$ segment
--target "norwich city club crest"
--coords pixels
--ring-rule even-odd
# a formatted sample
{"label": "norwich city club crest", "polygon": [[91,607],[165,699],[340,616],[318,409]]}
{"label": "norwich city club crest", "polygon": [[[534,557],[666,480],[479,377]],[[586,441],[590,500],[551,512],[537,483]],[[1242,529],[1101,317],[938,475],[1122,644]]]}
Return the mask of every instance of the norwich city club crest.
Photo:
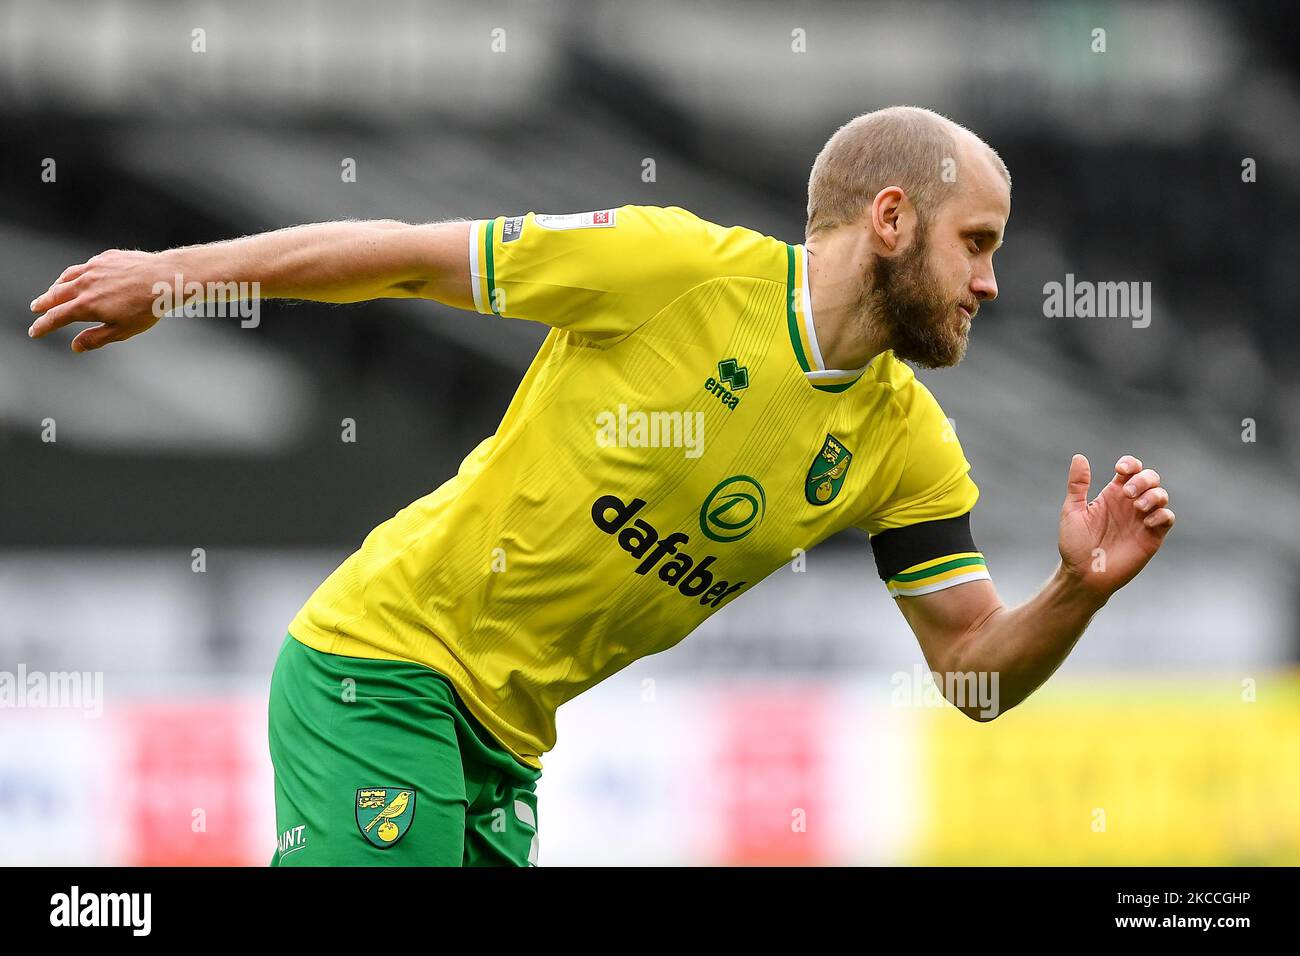
{"label": "norwich city club crest", "polygon": [[813,505],[824,505],[832,501],[839,493],[843,485],[845,476],[852,460],[853,455],[844,445],[832,436],[828,434],[822,447],[814,459],[807,475],[805,489],[807,501]]}
{"label": "norwich city club crest", "polygon": [[409,830],[414,818],[416,794],[412,788],[380,787],[357,789],[355,809],[357,823],[361,832],[372,845],[379,848],[387,848],[398,842]]}

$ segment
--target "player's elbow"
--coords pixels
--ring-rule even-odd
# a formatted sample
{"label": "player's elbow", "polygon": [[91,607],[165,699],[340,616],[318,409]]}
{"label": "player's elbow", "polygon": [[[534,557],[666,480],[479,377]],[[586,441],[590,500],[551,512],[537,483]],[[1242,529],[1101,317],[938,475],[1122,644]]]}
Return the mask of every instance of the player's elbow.
{"label": "player's elbow", "polygon": [[954,702],[954,707],[971,720],[978,723],[990,723],[1004,712],[992,706],[986,707],[979,705],[959,705]]}
{"label": "player's elbow", "polygon": [[944,697],[965,716],[978,723],[990,723],[1019,701],[1015,694],[1009,695],[1003,684],[1000,662],[989,657],[973,639],[970,630],[960,635],[954,635],[951,640],[944,642],[946,652],[941,655],[933,675]]}
{"label": "player's elbow", "polygon": [[1015,704],[1002,694],[998,674],[987,671],[967,670],[950,672],[946,677],[943,689],[945,698],[966,717],[978,723],[990,723]]}
{"label": "player's elbow", "polygon": [[971,720],[980,723],[990,723],[1017,705],[1022,698],[1017,695],[1001,694],[996,677],[986,674],[982,681],[975,675],[967,675],[967,681],[954,688],[948,688],[947,698],[953,706]]}

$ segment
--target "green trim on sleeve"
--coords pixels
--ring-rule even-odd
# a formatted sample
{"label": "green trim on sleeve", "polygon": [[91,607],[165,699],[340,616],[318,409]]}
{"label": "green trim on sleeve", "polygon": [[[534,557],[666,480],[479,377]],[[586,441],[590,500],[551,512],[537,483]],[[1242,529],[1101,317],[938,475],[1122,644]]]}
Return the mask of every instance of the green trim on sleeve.
{"label": "green trim on sleeve", "polygon": [[487,220],[486,227],[485,252],[488,301],[489,307],[494,314],[501,315],[497,308],[494,260],[493,237],[495,219]]}

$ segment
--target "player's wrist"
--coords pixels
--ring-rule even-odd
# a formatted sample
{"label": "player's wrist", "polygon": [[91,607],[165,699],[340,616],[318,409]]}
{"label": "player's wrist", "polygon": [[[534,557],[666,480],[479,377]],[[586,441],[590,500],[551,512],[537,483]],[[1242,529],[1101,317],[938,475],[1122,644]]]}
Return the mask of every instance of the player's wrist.
{"label": "player's wrist", "polygon": [[198,282],[202,283],[207,281],[207,276],[202,275],[197,255],[198,247],[188,247],[165,250],[154,253],[153,271],[156,283],[165,283],[169,288],[178,283],[183,288],[186,283]]}
{"label": "player's wrist", "polygon": [[195,283],[205,286],[209,283],[239,282],[249,280],[242,262],[245,257],[240,255],[236,244],[242,240],[230,241],[174,248],[157,253],[157,271],[164,281],[173,282],[179,276],[183,283]]}
{"label": "player's wrist", "polygon": [[1106,604],[1114,590],[1098,584],[1095,578],[1086,571],[1073,567],[1062,559],[1058,564],[1049,586],[1060,600],[1088,611],[1094,613]]}

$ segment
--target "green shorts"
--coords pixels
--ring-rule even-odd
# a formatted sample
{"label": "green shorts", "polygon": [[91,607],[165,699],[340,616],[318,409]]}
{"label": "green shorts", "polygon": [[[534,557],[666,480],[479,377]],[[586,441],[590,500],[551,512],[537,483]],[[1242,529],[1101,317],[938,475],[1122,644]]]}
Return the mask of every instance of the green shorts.
{"label": "green shorts", "polygon": [[269,741],[274,770],[277,846],[272,866],[526,866],[537,864],[537,807],[535,787],[541,772],[518,761],[464,708],[451,684],[435,670],[413,663],[345,657],[312,650],[289,635],[282,646],[272,677],[269,706]]}

